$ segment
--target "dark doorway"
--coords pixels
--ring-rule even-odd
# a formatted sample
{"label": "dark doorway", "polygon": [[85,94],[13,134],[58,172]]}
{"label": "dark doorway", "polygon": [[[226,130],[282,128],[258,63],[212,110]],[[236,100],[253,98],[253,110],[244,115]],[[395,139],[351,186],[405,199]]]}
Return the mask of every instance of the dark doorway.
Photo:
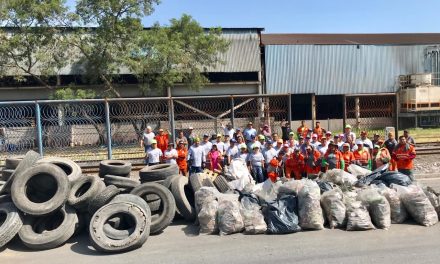
{"label": "dark doorway", "polygon": [[315,97],[316,105],[316,117],[318,120],[329,119],[342,119],[343,117],[343,95],[320,95],[322,96],[317,96]]}
{"label": "dark doorway", "polygon": [[292,120],[309,120],[312,118],[311,111],[311,94],[293,94],[292,97]]}

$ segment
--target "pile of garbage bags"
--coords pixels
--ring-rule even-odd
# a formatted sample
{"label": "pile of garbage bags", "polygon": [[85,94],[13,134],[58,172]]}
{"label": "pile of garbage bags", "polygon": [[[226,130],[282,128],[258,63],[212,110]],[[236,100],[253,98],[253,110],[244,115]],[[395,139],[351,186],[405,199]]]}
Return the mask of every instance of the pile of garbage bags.
{"label": "pile of garbage bags", "polygon": [[230,171],[230,181],[242,182],[229,193],[220,193],[213,187],[203,187],[195,193],[196,203],[200,233],[225,235],[243,232],[247,234],[285,234],[299,232],[303,230],[322,230],[326,226],[331,229],[337,228],[349,231],[361,231],[377,229],[389,230],[392,224],[400,224],[410,219],[423,226],[433,226],[439,221],[440,205],[439,195],[429,187],[425,188],[401,173],[389,171],[386,165],[374,171],[369,171],[355,165],[351,165],[348,172],[336,169],[320,174],[317,179],[303,179],[299,180],[279,179],[274,182],[269,179],[262,183],[256,184],[252,181],[244,181],[240,178],[249,176],[240,170],[240,166],[237,162]]}

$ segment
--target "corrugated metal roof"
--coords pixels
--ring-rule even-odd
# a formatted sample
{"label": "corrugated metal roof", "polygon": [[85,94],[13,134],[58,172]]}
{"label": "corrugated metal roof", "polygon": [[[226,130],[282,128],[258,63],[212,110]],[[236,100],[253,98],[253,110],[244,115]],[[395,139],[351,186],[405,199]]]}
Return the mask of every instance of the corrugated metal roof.
{"label": "corrugated metal roof", "polygon": [[395,34],[262,34],[262,41],[263,45],[301,45],[314,44],[321,45],[319,44],[336,45],[351,45],[355,44],[374,45],[396,45],[435,44],[440,43],[440,33],[403,33],[399,34],[393,33]]}
{"label": "corrugated metal roof", "polygon": [[285,93],[314,93],[318,95],[382,93],[397,91],[396,81],[399,75],[425,72],[425,49],[431,46],[423,45],[403,46],[341,45],[269,45],[265,47],[266,92],[270,94]]}
{"label": "corrugated metal roof", "polygon": [[257,72],[261,70],[260,45],[260,38],[257,31],[251,30],[242,32],[236,31],[236,32],[228,30],[222,34],[223,38],[231,42],[228,51],[220,55],[220,59],[226,63],[219,63],[214,67],[209,67],[207,72]]}

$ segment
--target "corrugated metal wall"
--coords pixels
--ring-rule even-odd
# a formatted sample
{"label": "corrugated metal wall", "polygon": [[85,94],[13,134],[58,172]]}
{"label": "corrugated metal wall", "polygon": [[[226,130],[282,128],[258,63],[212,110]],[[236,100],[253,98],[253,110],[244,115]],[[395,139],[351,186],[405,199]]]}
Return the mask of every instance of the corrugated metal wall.
{"label": "corrugated metal wall", "polygon": [[260,47],[259,49],[260,40],[257,31],[234,31],[236,32],[225,31],[222,35],[223,38],[231,42],[228,51],[220,55],[221,60],[225,63],[219,63],[214,67],[210,67],[207,72],[257,72],[261,70]]}
{"label": "corrugated metal wall", "polygon": [[425,72],[425,50],[428,45],[400,46],[348,45],[266,45],[265,50],[266,90],[268,94],[287,93],[314,93],[318,95],[345,94],[361,94],[395,92],[397,88],[396,81],[399,75]]}

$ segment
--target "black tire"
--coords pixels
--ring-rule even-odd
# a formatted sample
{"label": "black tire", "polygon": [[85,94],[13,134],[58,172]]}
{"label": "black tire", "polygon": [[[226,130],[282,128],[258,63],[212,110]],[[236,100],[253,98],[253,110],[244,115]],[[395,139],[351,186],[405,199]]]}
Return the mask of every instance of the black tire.
{"label": "black tire", "polygon": [[210,178],[205,178],[204,180],[203,178],[202,185],[205,187],[209,187],[216,188],[213,182]]}
{"label": "black tire", "polygon": [[92,216],[99,208],[100,208],[111,201],[114,197],[120,193],[119,189],[116,186],[112,185],[108,185],[103,191],[98,194],[89,202],[88,211]]}
{"label": "black tire", "polygon": [[171,191],[175,199],[176,205],[178,211],[186,220],[190,221],[194,221],[196,217],[195,210],[188,199],[185,192],[185,186],[188,185],[188,178],[186,177],[179,177],[174,179],[171,184]]}
{"label": "black tire", "polygon": [[0,195],[3,194],[10,193],[12,185],[12,184],[15,178],[20,178],[25,171],[33,166],[41,157],[39,154],[34,151],[30,150],[31,151],[28,151],[23,159],[18,165],[14,171],[14,172],[7,181],[0,191]]}
{"label": "black tire", "polygon": [[134,231],[134,227],[131,227],[127,229],[124,229],[120,230],[113,227],[108,223],[105,223],[103,228],[104,230],[104,232],[108,238],[116,240],[122,240],[128,238],[133,231]]}
{"label": "black tire", "polygon": [[[21,176],[14,179],[11,189],[12,199],[15,205],[24,213],[37,216],[49,214],[63,206],[67,199],[70,188],[70,184],[64,171],[57,166],[47,163],[41,163],[25,171]],[[55,185],[55,188],[43,189],[39,188],[40,184],[47,184],[49,186]]]}
{"label": "black tire", "polygon": [[22,217],[15,205],[11,202],[7,202],[5,203],[0,203],[0,216],[5,215],[6,217],[1,219],[0,226],[0,248],[4,247],[8,242],[12,240],[22,227],[23,223],[22,221]]}
{"label": "black tire", "polygon": [[110,185],[115,185],[116,187],[130,190],[140,185],[140,182],[136,180],[125,177],[113,175],[105,175],[104,178],[104,182],[107,186]]}
{"label": "black tire", "polygon": [[113,175],[122,176],[126,177],[129,176],[132,168],[132,164],[129,162],[121,160],[104,160],[100,162],[99,169],[99,175],[100,177],[104,177],[106,175]]}
{"label": "black tire", "polygon": [[135,203],[136,204],[140,206],[146,210],[150,211],[150,215],[151,215],[151,211],[146,201],[137,195],[135,195],[130,193],[128,194],[120,194],[116,196],[112,199],[110,203],[123,202]]}
{"label": "black tire", "polygon": [[15,170],[18,166],[19,163],[23,160],[24,156],[14,156],[16,157],[12,157],[6,158],[5,163],[5,167],[6,169]]}
{"label": "black tire", "polygon": [[204,174],[202,173],[194,173],[189,176],[189,180],[192,188],[193,188],[194,192],[196,192],[203,186],[203,182]]}
{"label": "black tire", "polygon": [[[127,251],[141,247],[149,237],[151,221],[151,213],[148,207],[146,210],[137,204],[128,202],[111,202],[98,210],[92,217],[89,228],[89,233],[92,246],[98,251],[114,253]],[[133,230],[128,237],[118,240],[109,238],[104,230],[104,226],[109,219],[116,214],[128,214],[135,224]]]}
{"label": "black tire", "polygon": [[174,217],[176,210],[176,204],[172,193],[166,188],[162,185],[157,183],[144,183],[137,187],[132,190],[131,193],[139,196],[143,197],[150,194],[154,194],[159,195],[160,199],[159,207],[154,209],[150,208],[151,211],[158,211],[158,217],[155,217],[152,219],[150,231],[152,235],[160,232],[164,230],[172,221]]}
{"label": "black tire", "polygon": [[[19,232],[19,236],[25,246],[32,249],[41,250],[50,249],[58,247],[65,243],[70,237],[72,237],[78,224],[78,217],[74,209],[67,205],[50,215],[37,217],[25,217],[23,226]],[[34,231],[36,230],[41,231],[37,233]],[[39,224],[39,227],[34,226]]]}
{"label": "black tire", "polygon": [[45,157],[36,162],[38,163],[36,164],[43,163],[50,163],[55,165],[61,168],[66,174],[70,182],[74,182],[75,181],[81,177],[82,173],[81,167],[76,163],[70,159],[66,158],[52,157]]}
{"label": "black tire", "polygon": [[4,181],[8,181],[11,176],[14,172],[14,170],[12,169],[5,169],[7,168],[3,169],[1,173],[2,173],[2,175],[1,179]]}
{"label": "black tire", "polygon": [[168,189],[170,189],[171,185],[171,182],[177,177],[184,177],[184,176],[177,174],[173,175],[172,175],[166,178],[161,184],[167,188]]}
{"label": "black tire", "polygon": [[139,173],[140,179],[142,183],[147,182],[152,182],[164,180],[168,177],[174,175],[178,174],[179,170],[177,165],[175,164],[158,164],[151,166],[147,166],[140,170]]}
{"label": "black tire", "polygon": [[89,215],[87,214],[77,214],[78,218],[78,222],[75,226],[75,230],[73,235],[71,236],[75,236],[79,234],[83,231],[85,230],[88,225],[88,221]]}
{"label": "black tire", "polygon": [[88,208],[90,202],[100,193],[105,189],[105,185],[99,177],[91,176],[83,176],[72,183],[71,189],[68,198],[68,204],[74,207],[79,210],[83,210]]}
{"label": "black tire", "polygon": [[225,193],[231,190],[232,190],[229,185],[227,180],[222,175],[218,175],[214,181],[214,184],[218,190],[222,193]]}
{"label": "black tire", "polygon": [[0,204],[7,203],[11,202],[12,204],[12,199],[10,195],[0,195]]}

